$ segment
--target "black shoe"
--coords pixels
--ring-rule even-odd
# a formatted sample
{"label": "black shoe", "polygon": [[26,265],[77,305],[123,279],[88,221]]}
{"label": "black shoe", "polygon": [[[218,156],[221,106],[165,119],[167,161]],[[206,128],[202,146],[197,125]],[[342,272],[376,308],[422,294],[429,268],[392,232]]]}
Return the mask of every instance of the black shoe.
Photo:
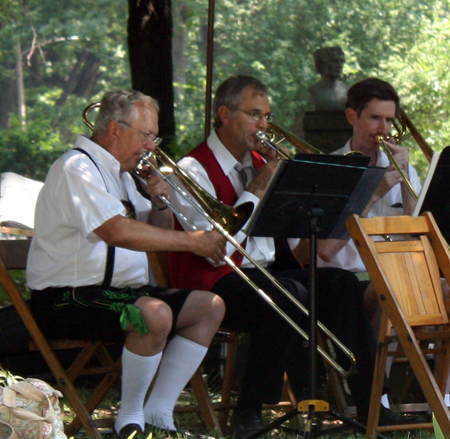
{"label": "black shoe", "polygon": [[234,411],[231,418],[231,428],[233,432],[237,437],[241,439],[260,430],[263,426],[262,418],[262,414],[260,410],[246,409],[238,412]]}
{"label": "black shoe", "polygon": [[403,416],[399,413],[391,410],[381,405],[380,412],[379,425],[382,426],[394,425],[417,424],[424,423],[426,422],[424,417],[420,415],[407,415]]}
{"label": "black shoe", "polygon": [[[381,405],[380,412],[379,421],[378,425],[381,426],[402,425],[415,424],[425,423],[426,421],[424,417],[420,415],[405,415],[403,416],[399,413],[391,410]],[[357,419],[357,421],[367,426],[368,417],[362,417]]]}
{"label": "black shoe", "polygon": [[215,439],[212,437],[195,433],[194,433],[187,429],[182,428],[177,426],[175,430],[163,429],[159,427],[154,426],[151,424],[145,423],[145,433],[147,438],[150,433],[154,432],[160,435],[162,434],[167,436],[169,438],[177,438],[181,435],[188,438],[193,439]]}
{"label": "black shoe", "polygon": [[128,424],[121,428],[121,429],[118,433],[115,428],[113,430],[115,435],[117,439],[128,439],[133,432],[137,432],[133,439],[139,439],[143,437],[143,432],[141,428],[138,424],[132,423]]}

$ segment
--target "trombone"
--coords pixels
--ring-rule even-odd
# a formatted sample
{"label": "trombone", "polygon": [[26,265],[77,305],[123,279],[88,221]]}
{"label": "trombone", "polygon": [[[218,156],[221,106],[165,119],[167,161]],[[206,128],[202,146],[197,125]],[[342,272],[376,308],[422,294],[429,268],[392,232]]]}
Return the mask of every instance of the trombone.
{"label": "trombone", "polygon": [[394,139],[397,144],[401,143],[412,136],[429,162],[431,161],[433,155],[433,151],[402,108],[400,108],[398,118],[394,121],[393,125],[397,132],[397,134],[385,138],[381,135],[377,136],[381,148],[385,153],[396,168],[400,174],[408,190],[414,199],[418,200],[418,195],[413,188],[411,183],[403,170],[402,170],[393,156],[392,152],[386,142],[387,140]]}
{"label": "trombone", "polygon": [[[296,307],[300,309],[305,315],[309,316],[309,310],[283,287],[280,282],[263,267],[236,241],[231,232],[232,227],[227,230],[227,225],[213,218],[214,210],[201,200],[197,199],[200,194],[202,199],[213,198],[215,202],[220,203],[202,188],[181,168],[159,148],[155,146],[155,151],[143,154],[141,162],[137,167],[141,169],[146,166],[151,166],[159,176],[165,180],[171,187],[185,199],[220,233],[268,279],[277,289],[288,297]],[[310,336],[292,319],[260,288],[236,265],[232,259],[226,256],[224,261],[278,313],[308,342]],[[317,322],[317,326],[333,341],[350,360],[350,368],[346,371],[321,347],[317,345],[317,350],[328,363],[345,378],[354,372],[356,361],[353,353],[330,331],[320,322]],[[190,192],[189,195],[165,173],[150,161],[152,155],[160,162],[164,168],[171,168],[171,171]],[[169,200],[165,198],[162,200],[190,229],[197,230],[196,226],[189,221],[173,207]],[[82,119],[92,131],[94,127],[88,118],[89,111],[101,105],[95,102],[84,109]],[[252,212],[253,207],[249,212],[246,208],[249,217]],[[249,204],[253,205],[253,203],[246,203],[242,205]]]}
{"label": "trombone", "polygon": [[[280,158],[290,160],[291,158],[281,150],[279,144],[285,140],[288,142],[301,152],[308,153],[322,154],[324,153],[307,142],[299,138],[292,133],[271,121],[268,121],[268,130],[264,131],[257,131],[256,136],[261,142],[261,143],[276,151]],[[275,143],[274,141],[277,134],[281,138]]]}

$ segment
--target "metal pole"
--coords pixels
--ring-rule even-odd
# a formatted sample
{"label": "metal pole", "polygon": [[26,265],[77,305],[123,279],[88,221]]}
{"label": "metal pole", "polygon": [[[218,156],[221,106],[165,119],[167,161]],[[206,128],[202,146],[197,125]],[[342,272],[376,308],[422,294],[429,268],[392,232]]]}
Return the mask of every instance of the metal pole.
{"label": "metal pole", "polygon": [[215,4],[215,0],[209,0],[208,15],[208,23],[207,46],[207,60],[206,85],[205,108],[205,141],[208,137],[210,132],[211,122],[211,107],[212,85],[213,63],[214,28]]}

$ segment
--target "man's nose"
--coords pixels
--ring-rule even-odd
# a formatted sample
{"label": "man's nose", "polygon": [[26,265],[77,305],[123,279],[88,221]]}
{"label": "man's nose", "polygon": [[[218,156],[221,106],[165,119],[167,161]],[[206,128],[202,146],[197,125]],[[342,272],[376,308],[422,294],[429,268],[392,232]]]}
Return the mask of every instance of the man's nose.
{"label": "man's nose", "polygon": [[155,143],[153,142],[146,142],[144,146],[144,147],[146,151],[147,152],[151,152],[155,151]]}
{"label": "man's nose", "polygon": [[265,131],[267,130],[268,126],[268,122],[266,116],[263,116],[257,123],[256,125],[260,130]]}
{"label": "man's nose", "polygon": [[381,120],[379,124],[379,129],[380,133],[384,135],[384,136],[388,136],[390,132],[391,128],[392,125],[390,121],[385,120]]}

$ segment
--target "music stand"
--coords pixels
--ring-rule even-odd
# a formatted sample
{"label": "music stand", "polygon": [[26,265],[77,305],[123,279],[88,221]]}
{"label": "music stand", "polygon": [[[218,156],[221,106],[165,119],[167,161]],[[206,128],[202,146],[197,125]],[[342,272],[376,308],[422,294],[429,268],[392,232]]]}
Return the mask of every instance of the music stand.
{"label": "music stand", "polygon": [[411,216],[417,216],[426,211],[432,212],[434,218],[442,234],[448,243],[450,240],[450,146],[448,146],[440,152],[435,152],[425,179],[423,187],[420,193],[414,210]]}
{"label": "music stand", "polygon": [[[248,223],[246,231],[249,236],[257,236],[291,238],[310,238],[309,321],[308,370],[309,385],[307,401],[301,401],[297,408],[245,438],[250,439],[258,437],[302,412],[308,411],[304,437],[309,439],[313,437],[313,420],[316,411],[328,411],[334,416],[365,431],[365,426],[334,410],[329,410],[328,403],[316,400],[317,374],[316,368],[317,354],[317,328],[316,305],[317,270],[317,238],[347,239],[348,233],[344,223],[346,219],[351,213],[361,214],[368,202],[384,173],[386,168],[368,167],[369,158],[361,156],[346,156],[305,154],[297,157],[296,160],[282,161]],[[323,432],[328,434],[330,430]]]}

